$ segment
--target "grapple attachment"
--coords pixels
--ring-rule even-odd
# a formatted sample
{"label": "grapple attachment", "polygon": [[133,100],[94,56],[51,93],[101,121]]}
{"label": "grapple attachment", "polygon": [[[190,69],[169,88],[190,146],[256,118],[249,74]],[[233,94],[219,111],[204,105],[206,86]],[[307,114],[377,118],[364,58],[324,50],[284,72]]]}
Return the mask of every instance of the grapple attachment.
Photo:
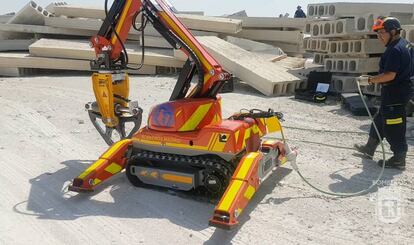
{"label": "grapple attachment", "polygon": [[[98,132],[102,137],[108,145],[113,145],[117,141],[121,139],[130,138],[138,131],[141,125],[142,119],[142,109],[138,105],[134,106],[132,102],[130,104],[130,108],[126,108],[118,117],[118,122],[116,126],[109,126],[100,124],[98,120],[103,120],[102,116],[97,107],[96,102],[91,102],[85,105],[85,106],[88,111],[89,117],[92,123]],[[133,125],[131,129],[127,130],[126,125],[131,122]],[[119,138],[115,138],[113,134],[114,129],[117,133]],[[114,110],[117,111],[117,109]]]}
{"label": "grapple attachment", "polygon": [[[137,101],[131,101],[128,99],[129,93],[129,79],[127,75],[122,73],[118,74],[114,73],[95,73],[92,77],[93,83],[93,87],[96,99],[96,102],[90,102],[85,105],[92,123],[102,137],[108,145],[112,145],[116,141],[127,138],[131,138],[133,134],[139,130],[142,119],[142,110],[139,106]],[[132,128],[127,129],[126,125],[130,123],[133,124]],[[113,134],[113,130],[117,132],[117,136]]]}

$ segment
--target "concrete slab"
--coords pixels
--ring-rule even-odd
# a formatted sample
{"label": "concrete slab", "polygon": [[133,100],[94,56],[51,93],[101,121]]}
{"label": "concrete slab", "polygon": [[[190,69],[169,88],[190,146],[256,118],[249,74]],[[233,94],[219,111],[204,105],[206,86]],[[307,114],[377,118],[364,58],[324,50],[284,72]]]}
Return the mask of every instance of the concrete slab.
{"label": "concrete slab", "polygon": [[[62,6],[58,6],[54,7],[55,15],[58,16],[65,16],[75,18],[82,18],[101,19],[105,19],[105,12],[103,8],[104,7],[89,7],[74,5],[70,5]],[[103,1],[102,4],[104,3]]]}
{"label": "concrete slab", "polygon": [[317,38],[305,38],[303,42],[303,48],[307,51],[323,53],[327,53],[329,50],[329,39]]}
{"label": "concrete slab", "polygon": [[279,48],[285,53],[289,56],[294,57],[303,57],[304,53],[305,55],[305,51],[303,48],[301,43],[297,43],[295,44],[291,43],[277,42],[264,42]]}
{"label": "concrete slab", "polygon": [[356,82],[356,76],[345,76],[333,75],[332,78],[332,84],[331,82],[332,87],[332,91],[339,93],[349,93],[358,92],[358,88]]}
{"label": "concrete slab", "polygon": [[[43,69],[64,70],[90,71],[89,61],[85,60],[71,59],[51,58],[43,57],[34,57],[27,53],[0,53],[0,68],[7,68],[10,76],[20,76],[20,73],[14,72],[16,68],[38,68]],[[156,66],[144,66],[143,68],[137,71],[128,71],[129,73],[134,74],[142,74],[151,75],[156,74]],[[11,74],[10,71],[14,71]]]}
{"label": "concrete slab", "polygon": [[257,41],[280,42],[295,44],[302,43],[303,41],[303,35],[304,34],[299,31],[281,31],[277,30],[257,29],[243,29],[242,31],[236,34],[232,35],[233,36]]}
{"label": "concrete slab", "polygon": [[211,32],[224,33],[232,34],[239,33],[242,29],[242,21],[237,19],[224,18],[218,17],[201,16],[195,15],[181,14],[177,14],[177,16],[184,25],[188,28],[194,30],[207,31]]}
{"label": "concrete slab", "polygon": [[32,39],[29,40],[27,39],[20,40],[1,40],[0,43],[0,51],[27,51],[29,46],[36,40]]}
{"label": "concrete slab", "polygon": [[275,55],[281,55],[285,53],[279,48],[272,45],[255,41],[249,40],[250,39],[239,38],[230,36],[226,36],[225,40],[248,51],[255,52],[271,53]]}
{"label": "concrete slab", "polygon": [[11,15],[0,15],[0,23],[6,23],[14,16]]}
{"label": "concrete slab", "polygon": [[379,68],[379,62],[380,58],[326,58],[324,61],[324,67],[326,71],[336,72],[349,73],[365,73],[378,72]]}
{"label": "concrete slab", "polygon": [[[104,10],[102,7],[98,7],[88,6],[88,7],[70,4],[71,5],[63,4],[65,5],[55,6],[54,8],[54,12],[56,16],[65,16],[75,18],[84,18],[101,19],[105,19],[105,15]],[[204,16],[204,11],[178,11],[178,13],[183,14],[187,14]],[[104,3],[103,1],[102,4]]]}
{"label": "concrete slab", "polygon": [[[27,4],[18,12],[6,23],[11,24],[21,24],[40,25],[44,25],[45,19],[51,16],[51,14],[33,1],[31,1]],[[33,37],[33,35],[26,34],[20,33],[8,32],[0,33],[0,39],[23,39]]]}
{"label": "concrete slab", "polygon": [[[7,67],[0,67],[0,77],[20,77],[22,74],[21,69],[14,67],[13,68]],[[1,57],[0,59],[1,61]]]}
{"label": "concrete slab", "polygon": [[[103,23],[102,20],[95,19],[77,18],[55,17],[50,17],[45,20],[45,25],[52,27],[64,28],[78,30],[86,30],[93,31],[91,35],[95,35],[99,30]],[[150,36],[157,37],[161,37],[157,30],[149,23],[145,29],[145,35]],[[129,34],[128,39],[133,40],[140,40],[141,32],[131,29]],[[205,35],[217,36],[218,34],[213,32],[209,32],[192,30],[190,32],[194,35],[204,36]]]}
{"label": "concrete slab", "polygon": [[385,48],[381,42],[377,39],[360,39],[358,40],[354,40],[332,41],[329,42],[329,49],[328,54],[333,55],[354,55],[352,56],[358,55],[362,56],[372,54],[382,54],[385,50]]}
{"label": "concrete slab", "polygon": [[69,5],[65,2],[53,2],[51,3],[44,8],[50,13],[53,14],[55,14],[55,7],[61,6],[65,6]]}
{"label": "concrete slab", "polygon": [[[224,33],[235,33],[239,32],[242,28],[242,21],[237,19],[233,19],[217,17],[202,16],[198,15],[184,14],[177,14],[177,17],[190,29],[195,30],[215,32]],[[105,13],[103,8],[83,7],[71,5],[67,6],[55,7],[55,11],[57,16],[65,16],[77,18],[105,19]]]}
{"label": "concrete slab", "polygon": [[389,15],[396,12],[403,13],[413,13],[413,4],[391,3],[366,3],[368,2],[360,3],[353,3],[337,2],[334,3],[309,4],[307,13],[309,18],[320,17],[333,17],[337,18],[340,17],[351,17],[357,15],[363,15],[371,13],[376,13],[380,15]]}
{"label": "concrete slab", "polygon": [[52,16],[47,10],[43,8],[35,2],[34,1],[30,1],[29,3],[25,5],[22,9],[13,16],[8,23],[13,24],[23,24],[40,25],[44,25],[45,18]]}
{"label": "concrete slab", "polygon": [[245,28],[254,28],[258,29],[271,28],[288,28],[292,29],[303,30],[307,21],[307,19],[301,18],[285,18],[263,17],[232,17],[234,18],[242,20],[242,27]]}
{"label": "concrete slab", "polygon": [[[337,20],[329,20],[331,21],[324,20],[320,20],[314,21],[310,23],[311,37],[342,37],[353,36],[373,34],[370,30],[369,32],[356,31],[355,26],[355,19],[339,19]],[[305,28],[308,29],[308,27]]]}
{"label": "concrete slab", "polygon": [[[91,60],[95,58],[95,52],[89,45],[89,41],[79,40],[69,40],[47,39],[42,39],[32,44],[29,48],[30,54],[34,56],[43,57],[61,58],[78,59]],[[184,62],[174,58],[172,50],[160,49],[153,49],[147,48],[145,52],[145,57],[144,64],[149,65],[181,68],[184,64]],[[141,48],[134,45],[133,47],[126,45],[130,62],[134,64],[140,63],[142,54],[141,53]]]}
{"label": "concrete slab", "polygon": [[287,69],[273,63],[266,61],[243,49],[221,39],[214,37],[197,37],[201,44],[205,46],[210,53],[224,66],[224,68],[236,76],[262,93],[269,96],[290,94],[294,92],[295,88],[300,87],[300,78],[289,73]]}
{"label": "concrete slab", "polygon": [[[61,28],[77,30],[85,30],[92,31],[93,35],[96,35],[103,23],[103,21],[95,19],[75,18],[56,17],[52,17],[45,20],[45,25],[47,26]],[[128,39],[133,40],[140,40],[140,33],[132,29],[129,34]],[[153,32],[155,33],[159,33],[155,30],[151,30],[153,26],[149,26],[145,29],[150,36]]]}
{"label": "concrete slab", "polygon": [[[0,31],[11,32],[29,33],[31,34],[35,33],[40,34],[55,34],[60,35],[79,36],[90,37],[96,34],[96,31],[90,30],[71,29],[67,28],[59,28],[47,26],[32,25],[12,24],[0,24]],[[32,36],[33,35],[29,35],[28,37]]]}

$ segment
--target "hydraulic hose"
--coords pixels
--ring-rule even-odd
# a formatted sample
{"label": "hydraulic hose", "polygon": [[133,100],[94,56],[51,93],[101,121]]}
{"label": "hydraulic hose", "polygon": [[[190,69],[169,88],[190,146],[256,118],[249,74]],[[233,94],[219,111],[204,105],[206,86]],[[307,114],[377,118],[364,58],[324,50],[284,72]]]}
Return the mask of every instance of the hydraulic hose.
{"label": "hydraulic hose", "polygon": [[[304,177],[295,161],[292,161],[291,164],[293,168],[298,174],[304,182],[314,189],[318,191],[327,195],[339,197],[343,198],[350,197],[360,196],[366,194],[377,185],[382,178],[384,173],[386,156],[385,155],[385,150],[383,142],[381,136],[375,123],[372,115],[365,101],[364,97],[362,93],[361,88],[359,81],[357,81],[357,85],[359,93],[364,105],[365,109],[366,109],[373,126],[380,142],[381,142],[382,154],[383,162],[381,171],[377,179],[373,183],[372,185],[365,189],[357,192],[351,193],[347,193],[333,192],[320,188],[313,184],[308,180]],[[282,132],[282,140],[286,145],[286,140]]]}

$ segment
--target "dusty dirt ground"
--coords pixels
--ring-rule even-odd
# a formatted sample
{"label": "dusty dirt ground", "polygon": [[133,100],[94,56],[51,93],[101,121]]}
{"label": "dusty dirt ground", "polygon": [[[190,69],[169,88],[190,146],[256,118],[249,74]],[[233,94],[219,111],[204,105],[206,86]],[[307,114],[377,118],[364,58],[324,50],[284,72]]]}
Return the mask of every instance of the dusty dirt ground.
{"label": "dusty dirt ground", "polygon": [[[381,183],[368,195],[344,199],[335,198],[320,194],[304,184],[289,164],[278,169],[255,196],[247,210],[242,215],[240,228],[233,231],[223,231],[208,226],[208,220],[213,212],[214,204],[185,198],[168,191],[134,188],[122,173],[101,186],[93,195],[82,195],[62,192],[67,182],[76,176],[108,148],[90,123],[84,107],[85,103],[94,99],[89,76],[56,77],[16,78],[0,78],[0,244],[273,244],[414,244],[414,132],[410,133],[408,167],[406,171],[386,170]],[[367,117],[354,117],[342,109],[337,101],[330,101],[326,106],[296,101],[291,97],[268,98],[262,96],[249,87],[238,84],[234,93],[223,94],[223,113],[225,117],[243,108],[271,108],[284,113],[287,139],[299,149],[298,164],[305,176],[315,184],[331,191],[350,193],[368,187],[381,171],[373,161],[365,160],[353,155],[352,144],[366,141],[369,124]],[[175,77],[148,77],[138,76],[131,79],[131,98],[139,100],[145,112],[145,119],[151,106],[167,100],[175,83]],[[375,159],[379,159],[381,154],[377,152]],[[345,131],[340,133],[328,131]]]}

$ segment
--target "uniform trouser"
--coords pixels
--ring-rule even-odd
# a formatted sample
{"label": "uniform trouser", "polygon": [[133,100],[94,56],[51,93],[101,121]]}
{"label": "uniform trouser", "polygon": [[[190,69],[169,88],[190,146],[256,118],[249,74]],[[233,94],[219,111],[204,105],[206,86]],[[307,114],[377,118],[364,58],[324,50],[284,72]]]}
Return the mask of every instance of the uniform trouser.
{"label": "uniform trouser", "polygon": [[[374,117],[374,122],[378,129],[378,130],[382,140],[385,136],[391,147],[391,151],[395,154],[407,153],[408,147],[406,137],[406,120],[407,118],[405,109],[407,105],[408,101],[400,104],[382,105],[377,113]],[[371,126],[370,133],[369,132],[370,137],[379,138],[372,124]]]}

